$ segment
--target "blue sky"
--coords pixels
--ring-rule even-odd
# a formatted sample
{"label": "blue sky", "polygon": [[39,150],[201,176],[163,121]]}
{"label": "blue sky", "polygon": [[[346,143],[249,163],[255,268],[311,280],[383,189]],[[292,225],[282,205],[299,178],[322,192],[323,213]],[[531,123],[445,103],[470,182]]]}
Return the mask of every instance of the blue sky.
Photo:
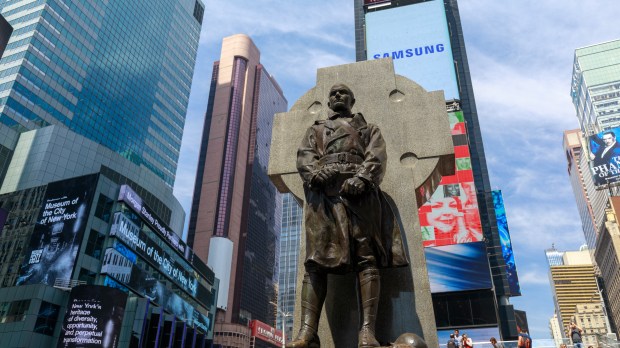
{"label": "blue sky", "polygon": [[[574,48],[620,38],[616,20],[620,17],[620,8],[614,0],[569,1],[545,0],[498,1],[494,0],[466,0],[459,3],[470,68],[492,186],[503,191],[523,296],[510,299],[516,308],[527,311],[531,332],[535,338],[549,338],[548,319],[554,314],[544,250],[554,243],[559,250],[576,250],[585,241],[566,170],[566,162],[562,147],[562,131],[579,127],[569,95]],[[174,193],[188,212],[190,208],[200,140],[208,96],[212,64],[218,58],[222,38],[237,33],[249,34],[261,51],[261,61],[282,87],[290,106],[306,91],[315,85],[316,68],[355,62],[353,2],[343,0],[287,1],[265,0],[205,0],[205,15]]]}

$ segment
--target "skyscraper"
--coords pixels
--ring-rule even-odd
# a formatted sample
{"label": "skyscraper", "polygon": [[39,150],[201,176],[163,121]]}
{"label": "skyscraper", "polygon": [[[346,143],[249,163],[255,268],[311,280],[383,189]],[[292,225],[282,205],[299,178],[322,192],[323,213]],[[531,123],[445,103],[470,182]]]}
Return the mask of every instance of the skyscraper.
{"label": "skyscraper", "polygon": [[0,64],[0,123],[19,132],[40,128],[52,124],[65,126],[75,132],[109,148],[138,165],[146,167],[172,187],[174,183],[204,8],[201,0],[107,1],[92,1],[84,2],[53,0],[22,1],[0,3],[0,11],[14,29]]}
{"label": "skyscraper", "polygon": [[583,132],[578,129],[564,132],[563,144],[567,162],[567,172],[569,176],[575,199],[581,220],[585,239],[589,249],[593,251],[596,247],[596,238],[604,224],[605,214],[605,208],[607,204],[607,190],[596,190],[590,171],[588,151],[587,146],[584,146]]}
{"label": "skyscraper", "polygon": [[582,132],[588,136],[620,125],[620,39],[576,49],[573,67],[571,89],[571,95]]}
{"label": "skyscraper", "polygon": [[[437,329],[449,331],[460,326],[495,326],[504,339],[516,338],[517,333],[513,307],[509,304],[508,297],[518,295],[511,292],[507,276],[507,270],[501,247],[500,238],[493,203],[492,192],[486,162],[467,58],[457,0],[433,0],[429,1],[411,0],[398,1],[382,0],[355,0],[356,57],[358,61],[368,59],[393,58],[396,73],[410,78],[427,90],[444,90],[450,121],[457,160],[456,167],[461,169],[455,176],[442,178],[442,185],[427,204],[420,209],[420,217],[426,246],[431,247],[484,240],[493,282],[493,288],[475,290],[475,294],[497,305],[484,309],[493,311],[491,317],[498,318],[492,323],[477,324],[476,319],[484,315],[473,313],[472,318],[461,321],[444,319],[457,318],[449,312],[458,308],[457,301],[474,301],[468,291],[458,296],[433,293]],[[433,212],[444,208],[450,199],[453,208],[466,216],[463,231],[468,237],[446,236],[442,224],[433,224]],[[477,309],[473,304],[467,307]]]}
{"label": "skyscraper", "polygon": [[605,322],[603,307],[592,261],[588,250],[585,246],[581,251],[568,251],[564,252],[562,265],[550,266],[550,278],[556,312],[564,337],[568,339],[567,330],[570,322],[576,322],[584,331],[584,341],[585,345],[596,344],[596,334],[605,334],[611,331]]}
{"label": "skyscraper", "polygon": [[249,345],[248,324],[251,320],[258,320],[274,326],[276,309],[271,302],[276,302],[278,241],[280,224],[281,202],[279,195],[267,176],[267,170],[273,114],[287,110],[287,102],[277,83],[260,63],[260,52],[249,37],[241,34],[223,38],[220,60],[214,63],[212,81],[203,134],[188,233],[188,243],[214,270],[221,282],[216,329],[215,344],[232,336],[240,338],[235,342],[225,343],[243,347]]}

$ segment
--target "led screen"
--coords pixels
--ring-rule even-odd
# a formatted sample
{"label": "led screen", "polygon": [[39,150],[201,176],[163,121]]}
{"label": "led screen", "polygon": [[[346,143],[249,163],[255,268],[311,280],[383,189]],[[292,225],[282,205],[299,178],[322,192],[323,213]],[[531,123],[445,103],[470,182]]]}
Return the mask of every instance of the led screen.
{"label": "led screen", "polygon": [[98,178],[96,174],[55,182],[48,184],[45,196],[37,220],[16,285],[36,284],[40,283],[54,286],[56,279],[71,279],[74,264],[83,236]]}
{"label": "led screen", "polygon": [[443,176],[438,187],[428,200],[419,210],[419,215],[424,247],[448,245],[481,241],[483,237],[475,187],[469,149],[466,138],[466,131],[462,111],[448,113],[454,145],[456,175]]}
{"label": "led screen", "polygon": [[102,286],[88,285],[83,285],[72,288],[67,310],[61,331],[58,347],[107,347],[114,348],[119,346],[119,337],[125,309],[127,294],[117,289]]}
{"label": "led screen", "polygon": [[[498,327],[488,327],[486,328],[458,328],[461,335],[465,334],[472,339],[475,347],[482,346],[490,348],[494,348],[489,344],[489,338],[494,337],[499,341],[501,341]],[[438,330],[438,339],[441,346],[445,346],[450,337],[449,338],[450,334],[454,333],[454,330]]]}
{"label": "led screen", "polygon": [[446,246],[425,248],[425,253],[431,290],[432,293],[437,293],[483,289],[489,289],[493,286],[486,252],[486,248],[483,242],[477,242],[475,243],[470,243],[450,245]]}
{"label": "led screen", "polygon": [[620,181],[620,145],[617,141],[617,137],[620,133],[620,126],[609,130],[605,131],[589,137],[589,141],[590,151],[589,156],[591,161],[590,164],[592,176],[596,186],[602,186]]}
{"label": "led screen", "polygon": [[435,0],[416,4],[367,13],[366,18],[366,37],[367,59],[376,59],[390,57],[394,62],[395,72],[415,81],[428,91],[444,90],[446,100],[459,99],[458,87],[444,6],[444,1]]}
{"label": "led screen", "polygon": [[520,288],[512,246],[507,221],[503,198],[501,190],[494,190],[492,193],[495,211],[503,257],[506,265],[506,271],[507,279],[509,283],[510,293],[511,296],[517,296],[521,295]]}

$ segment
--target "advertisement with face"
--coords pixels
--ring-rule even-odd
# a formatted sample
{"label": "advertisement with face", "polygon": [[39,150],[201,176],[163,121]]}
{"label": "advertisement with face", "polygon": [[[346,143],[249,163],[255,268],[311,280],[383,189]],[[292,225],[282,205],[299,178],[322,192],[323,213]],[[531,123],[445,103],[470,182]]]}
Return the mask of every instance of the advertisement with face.
{"label": "advertisement with face", "polygon": [[438,293],[471,290],[486,289],[491,289],[493,285],[485,246],[483,241],[472,243],[458,244],[445,246],[425,248],[425,255],[427,263],[429,279],[432,293]]}
{"label": "advertisement with face", "polygon": [[620,126],[609,130],[605,131],[589,137],[590,155],[590,163],[592,176],[596,186],[605,186],[609,184],[615,183],[620,180],[620,145],[617,141],[617,135],[620,134]]}
{"label": "advertisement with face", "polygon": [[55,182],[48,184],[44,200],[27,250],[25,259],[20,270],[20,274],[16,285],[37,284],[41,283],[53,286],[57,278],[70,279],[92,203],[94,193],[96,189],[98,178],[97,174],[96,174]]}
{"label": "advertisement with face", "polygon": [[492,193],[495,211],[503,257],[506,264],[506,273],[509,284],[510,292],[510,296],[517,296],[521,295],[520,286],[510,237],[503,198],[501,190],[494,190]]}
{"label": "advertisement with face", "polygon": [[115,348],[119,346],[119,337],[127,298],[127,294],[117,289],[103,286],[87,285],[81,285],[72,289],[59,340],[58,347],[96,347]]}
{"label": "advertisement with face", "polygon": [[393,58],[395,72],[415,81],[428,91],[443,90],[446,100],[460,99],[445,10],[443,1],[435,0],[384,10],[366,13],[366,37],[367,59]]}

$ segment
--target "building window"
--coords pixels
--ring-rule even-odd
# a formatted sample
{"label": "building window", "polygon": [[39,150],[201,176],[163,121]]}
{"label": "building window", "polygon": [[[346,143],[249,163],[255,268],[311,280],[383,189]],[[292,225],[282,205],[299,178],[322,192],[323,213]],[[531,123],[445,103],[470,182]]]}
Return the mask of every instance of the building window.
{"label": "building window", "polygon": [[28,309],[30,305],[30,300],[22,300],[18,301],[10,302],[5,302],[0,305],[0,323],[7,323],[23,321],[25,318],[25,314]]}
{"label": "building window", "polygon": [[102,255],[103,245],[106,236],[93,229],[90,232],[87,243],[85,251],[86,254],[95,258],[96,259],[100,260]]}
{"label": "building window", "polygon": [[109,222],[111,214],[111,212],[114,201],[106,196],[102,194],[100,194],[97,203],[95,211],[95,216],[106,222]]}
{"label": "building window", "polygon": [[81,268],[80,271],[78,279],[82,281],[84,281],[89,285],[93,285],[95,281],[97,274],[96,272],[93,272],[83,268]]}
{"label": "building window", "polygon": [[34,328],[34,332],[50,336],[53,336],[55,327],[57,322],[60,306],[44,301],[42,301]]}

